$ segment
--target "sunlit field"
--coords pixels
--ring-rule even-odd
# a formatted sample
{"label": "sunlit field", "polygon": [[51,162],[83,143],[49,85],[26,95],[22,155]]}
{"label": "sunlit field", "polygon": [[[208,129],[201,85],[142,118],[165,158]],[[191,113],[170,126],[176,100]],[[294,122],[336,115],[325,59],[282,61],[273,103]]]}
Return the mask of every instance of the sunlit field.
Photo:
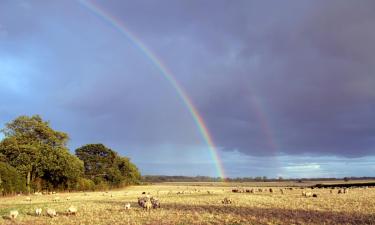
{"label": "sunlit field", "polygon": [[[120,190],[105,192],[92,192],[58,193],[50,195],[38,195],[5,197],[1,198],[0,209],[1,217],[0,224],[93,224],[97,225],[120,224],[375,224],[375,188],[351,188],[344,194],[338,194],[338,189],[315,189],[299,187],[290,188],[285,186],[281,187],[255,187],[253,183],[243,183],[239,186],[233,183],[166,183],[162,184],[143,186],[135,186]],[[146,210],[138,206],[137,198],[148,194],[159,199],[162,208]],[[47,208],[57,210],[57,216],[52,218],[45,213]],[[67,214],[67,209],[71,206],[77,207],[78,211],[76,215]],[[10,219],[9,214],[11,210],[18,210],[19,214],[15,219]],[[302,196],[302,192],[311,192],[319,197],[308,197]],[[42,216],[35,216],[35,208],[42,208]],[[245,190],[245,193],[232,193],[233,189]],[[228,204],[221,202],[226,198],[232,202]],[[132,204],[130,209],[125,208],[126,203]],[[246,190],[254,189],[254,193],[246,193]]]}

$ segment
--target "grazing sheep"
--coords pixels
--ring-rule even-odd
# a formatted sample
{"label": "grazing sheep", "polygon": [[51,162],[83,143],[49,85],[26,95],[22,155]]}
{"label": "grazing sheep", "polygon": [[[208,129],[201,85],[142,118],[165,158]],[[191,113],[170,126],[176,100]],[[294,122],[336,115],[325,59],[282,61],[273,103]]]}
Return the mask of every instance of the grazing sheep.
{"label": "grazing sheep", "polygon": [[229,198],[226,197],[222,200],[222,204],[231,204],[233,201]]}
{"label": "grazing sheep", "polygon": [[271,187],[269,190],[270,193],[273,193],[273,189]]}
{"label": "grazing sheep", "polygon": [[307,197],[312,197],[313,194],[311,192],[307,192],[303,191],[302,194],[302,196]]}
{"label": "grazing sheep", "polygon": [[74,206],[70,206],[67,211],[68,215],[76,215],[76,214],[78,210],[77,211],[77,207]]}
{"label": "grazing sheep", "polygon": [[40,208],[36,208],[35,212],[36,216],[41,216],[42,212],[42,209]]}
{"label": "grazing sheep", "polygon": [[259,188],[258,191],[259,192],[263,192],[263,189]]}
{"label": "grazing sheep", "polygon": [[143,207],[146,211],[150,211],[152,207],[152,205],[151,200],[150,202],[149,200],[145,202],[143,206]]}
{"label": "grazing sheep", "polygon": [[233,194],[234,193],[238,193],[240,191],[237,189],[232,189]]}
{"label": "grazing sheep", "polygon": [[60,197],[55,197],[53,200],[53,202],[57,202],[60,201]]}
{"label": "grazing sheep", "polygon": [[317,198],[318,196],[318,195],[314,193],[313,195],[312,193],[312,197],[313,197]]}
{"label": "grazing sheep", "polygon": [[25,201],[31,202],[31,198],[30,197],[26,197]]}
{"label": "grazing sheep", "polygon": [[11,210],[10,213],[10,215],[9,215],[12,220],[17,218],[17,217],[19,213],[17,210]]}
{"label": "grazing sheep", "polygon": [[146,192],[142,192],[143,195],[147,193]]}
{"label": "grazing sheep", "polygon": [[71,197],[67,196],[69,197],[66,197],[66,200],[69,201],[71,200]]}
{"label": "grazing sheep", "polygon": [[130,210],[131,206],[131,204],[130,203],[126,203],[125,206],[125,210]]}
{"label": "grazing sheep", "polygon": [[348,194],[349,189],[348,188],[344,188],[343,192],[346,194],[347,192]]}
{"label": "grazing sheep", "polygon": [[56,216],[57,216],[57,214],[55,209],[47,209],[47,215],[51,217],[52,218]]}
{"label": "grazing sheep", "polygon": [[153,197],[151,197],[151,200],[150,198],[152,205],[152,206],[154,209],[159,208],[160,208],[160,204],[159,200]]}
{"label": "grazing sheep", "polygon": [[145,203],[149,200],[147,197],[138,197],[138,205],[143,208],[144,208]]}

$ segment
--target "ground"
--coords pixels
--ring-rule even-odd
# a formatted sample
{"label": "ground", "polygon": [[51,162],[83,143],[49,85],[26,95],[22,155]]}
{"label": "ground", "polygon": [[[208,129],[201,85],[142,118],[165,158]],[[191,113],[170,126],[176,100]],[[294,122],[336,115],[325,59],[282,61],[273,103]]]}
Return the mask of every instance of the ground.
{"label": "ground", "polygon": [[[291,190],[285,186],[293,184],[287,183],[262,183],[166,183],[143,186],[134,186],[119,190],[104,192],[94,192],[58,193],[54,195],[31,196],[31,202],[26,201],[27,196],[0,197],[0,224],[70,224],[94,225],[139,224],[375,224],[375,188],[364,188],[350,189],[348,194],[337,194],[337,189],[330,193],[330,189],[315,189],[295,187]],[[137,203],[137,197],[142,195],[143,191],[159,198],[162,207],[148,212],[140,208]],[[239,186],[248,189],[273,189],[274,193],[267,192],[243,193],[232,193],[232,189]],[[56,210],[58,214],[54,219],[44,215],[48,207]],[[67,215],[66,210],[72,205],[78,208],[78,215]],[[8,218],[9,212],[14,209],[19,210],[19,215],[14,221]],[[302,191],[307,191],[318,194],[318,198],[307,198],[302,196]],[[35,216],[35,208],[43,208],[43,215],[39,217]],[[233,204],[223,205],[221,201],[225,198],[233,199]],[[131,203],[131,210],[125,210],[125,203]],[[57,196],[61,199],[57,203],[52,200]],[[280,187],[264,187],[271,185]],[[279,191],[282,187],[284,194]]]}

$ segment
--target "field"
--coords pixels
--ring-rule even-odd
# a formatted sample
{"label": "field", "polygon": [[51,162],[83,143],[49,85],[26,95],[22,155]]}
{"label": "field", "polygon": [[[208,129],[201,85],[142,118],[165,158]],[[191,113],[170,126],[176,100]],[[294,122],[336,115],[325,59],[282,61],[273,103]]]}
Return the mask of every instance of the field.
{"label": "field", "polygon": [[[133,186],[125,189],[107,192],[96,192],[58,193],[54,195],[30,195],[31,202],[26,201],[27,196],[4,197],[0,199],[0,224],[80,224],[84,225],[147,224],[375,224],[375,188],[351,188],[347,194],[337,194],[337,189],[330,193],[331,189],[315,189],[296,187],[291,190],[285,187],[291,184],[269,183],[267,184],[280,187],[272,187],[273,193],[269,192],[269,187],[255,183],[244,183],[240,184],[228,183],[165,183],[145,186]],[[143,192],[148,192],[159,199],[161,203],[161,209],[153,209],[148,212],[139,207],[137,203],[137,197],[141,196]],[[252,188],[256,189],[256,193],[232,193],[232,189],[238,186],[248,189]],[[58,216],[53,218],[48,217],[45,212],[48,207],[57,210]],[[78,215],[69,215],[65,212],[72,204],[78,208]],[[18,217],[12,221],[9,217],[9,211],[17,208],[19,212]],[[317,198],[301,196],[302,191],[307,191],[317,194]],[[35,208],[43,208],[43,214],[39,217],[35,215]],[[221,201],[226,197],[232,200],[232,204],[223,205]],[[131,203],[131,209],[126,211],[124,203]],[[52,200],[57,197],[61,198],[57,203]],[[259,192],[259,188],[267,191]],[[279,190],[283,188],[284,194]]]}

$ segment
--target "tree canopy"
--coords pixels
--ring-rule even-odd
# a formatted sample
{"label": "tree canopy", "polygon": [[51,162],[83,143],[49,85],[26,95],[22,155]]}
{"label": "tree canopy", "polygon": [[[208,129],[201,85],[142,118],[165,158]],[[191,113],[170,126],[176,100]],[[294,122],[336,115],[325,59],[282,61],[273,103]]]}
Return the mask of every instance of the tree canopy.
{"label": "tree canopy", "polygon": [[[5,128],[0,131],[4,134],[4,138],[0,143],[0,162],[4,163],[1,171],[9,171],[2,173],[7,174],[16,172],[25,180],[24,184],[28,191],[46,189],[71,189],[87,187],[93,188],[90,182],[87,178],[97,183],[96,181],[105,181],[111,186],[117,186],[124,184],[136,183],[140,179],[140,175],[135,165],[131,163],[128,158],[120,156],[114,151],[101,144],[90,144],[77,149],[77,156],[71,154],[67,146],[69,138],[67,133],[52,129],[49,122],[45,121],[38,115],[32,116],[21,116],[10,122],[5,124]],[[4,178],[1,181],[5,183]]]}
{"label": "tree canopy", "polygon": [[76,154],[84,163],[84,170],[86,178],[92,179],[96,183],[105,182],[112,186],[118,186],[124,184],[129,184],[138,182],[140,179],[140,174],[136,166],[132,163],[131,163],[129,158],[120,156],[114,151],[108,148],[102,144],[89,144],[76,149]]}

